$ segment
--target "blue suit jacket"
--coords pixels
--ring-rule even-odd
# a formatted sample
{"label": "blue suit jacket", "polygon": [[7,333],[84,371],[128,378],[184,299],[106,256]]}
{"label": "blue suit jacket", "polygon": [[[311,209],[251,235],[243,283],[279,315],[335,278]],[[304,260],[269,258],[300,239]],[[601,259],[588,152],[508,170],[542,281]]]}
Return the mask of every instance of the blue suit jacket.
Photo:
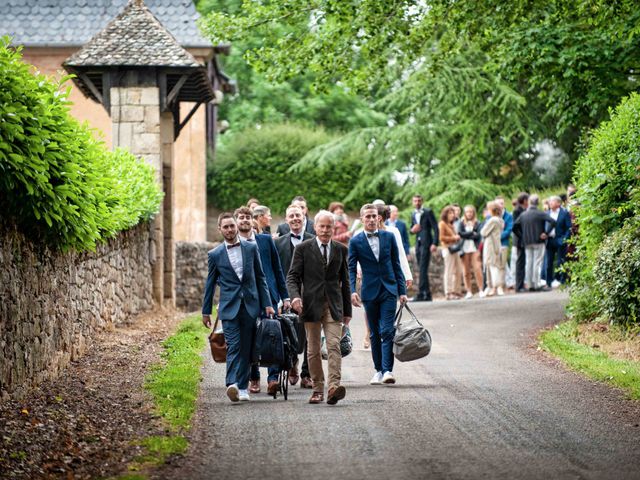
{"label": "blue suit jacket", "polygon": [[[399,230],[402,240],[404,250],[406,255],[410,255],[410,246],[407,226],[405,222],[399,219],[395,223],[396,228]],[[390,221],[386,219],[385,224],[390,226]],[[416,215],[412,214],[412,220],[415,220],[415,216]]]}
{"label": "blue suit jacket", "polygon": [[513,218],[512,214],[505,209],[503,213],[502,218],[504,222],[504,228],[501,234],[501,246],[508,247],[513,228]]}
{"label": "blue suit jacket", "polygon": [[359,261],[362,271],[361,300],[366,301],[373,301],[385,290],[394,296],[405,295],[406,291],[405,279],[401,268],[397,243],[393,234],[387,231],[379,230],[380,251],[379,260],[375,258],[364,231],[353,237],[349,244],[349,255],[348,260],[351,292],[356,293],[357,264]]}
{"label": "blue suit jacket", "polygon": [[267,306],[271,306],[271,302],[268,289],[262,268],[257,246],[241,240],[241,247],[243,262],[243,275],[242,280],[239,279],[229,260],[224,242],[212,250],[208,252],[208,275],[206,283],[202,311],[202,315],[210,315],[212,311],[212,304],[216,285],[220,286],[220,297],[218,313],[220,320],[232,320],[237,317],[240,306],[243,301],[248,314],[256,319]]}
{"label": "blue suit jacket", "polygon": [[259,251],[261,261],[271,299],[271,303],[275,310],[279,301],[289,297],[286,286],[286,281],[283,272],[279,256],[274,242],[270,234],[259,234],[255,236]]}
{"label": "blue suit jacket", "polygon": [[558,216],[557,221],[555,227],[555,237],[549,239],[548,243],[558,247],[566,243],[567,239],[571,236],[572,223],[570,213],[564,208],[560,207]]}

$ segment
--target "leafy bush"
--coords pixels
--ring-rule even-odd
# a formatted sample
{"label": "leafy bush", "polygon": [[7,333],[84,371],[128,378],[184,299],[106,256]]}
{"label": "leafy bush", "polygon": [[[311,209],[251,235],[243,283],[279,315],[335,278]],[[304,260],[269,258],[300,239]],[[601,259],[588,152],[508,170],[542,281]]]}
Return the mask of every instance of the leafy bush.
{"label": "leafy bush", "polygon": [[598,251],[594,264],[594,277],[599,280],[599,288],[600,294],[593,296],[600,310],[612,322],[624,325],[631,325],[640,322],[640,216],[628,221],[624,227],[606,238]]}
{"label": "leafy bush", "polygon": [[87,125],[82,125],[69,115],[69,88],[61,92],[62,82],[55,82],[40,74],[32,74],[30,66],[22,62],[20,48],[9,47],[9,39],[5,37],[0,40],[0,208],[5,218],[14,223],[31,238],[40,239],[62,249],[75,248],[79,250],[94,249],[96,243],[153,216],[158,210],[163,195],[156,182],[154,168],[124,151],[110,152],[95,138]]}
{"label": "leafy bush", "polygon": [[576,164],[575,180],[580,207],[575,210],[579,231],[576,246],[577,263],[571,267],[573,280],[570,309],[576,318],[581,321],[593,319],[596,315],[611,314],[610,306],[604,306],[602,297],[613,295],[607,290],[600,290],[602,278],[595,274],[596,267],[602,269],[600,256],[606,252],[600,250],[603,241],[623,226],[628,219],[640,215],[640,95],[633,94],[622,101],[611,115],[611,120],[603,123],[593,134],[589,148]]}
{"label": "leafy bush", "polygon": [[337,167],[308,165],[301,167],[295,165],[312,148],[330,141],[333,137],[323,130],[290,124],[265,125],[260,129],[250,129],[234,134],[218,151],[215,160],[209,162],[208,181],[209,199],[215,206],[225,209],[232,209],[245,204],[248,198],[255,197],[275,211],[284,211],[295,195],[304,195],[311,210],[326,208],[330,202],[347,200],[347,207],[359,208],[362,203],[387,194],[387,198],[391,198],[392,183],[390,178],[385,185],[372,186],[365,194],[354,197],[348,197],[366,165],[354,154],[345,160]]}

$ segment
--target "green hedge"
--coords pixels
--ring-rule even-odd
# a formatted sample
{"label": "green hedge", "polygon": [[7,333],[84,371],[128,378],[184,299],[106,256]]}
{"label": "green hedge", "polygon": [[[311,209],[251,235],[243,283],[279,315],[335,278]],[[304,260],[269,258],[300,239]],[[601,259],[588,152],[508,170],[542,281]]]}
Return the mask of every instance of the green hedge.
{"label": "green hedge", "polygon": [[[356,155],[349,158],[338,168],[331,166],[306,166],[298,168],[294,166],[308,151],[317,146],[329,142],[333,137],[322,129],[316,129],[294,124],[266,125],[259,129],[252,128],[236,133],[221,146],[214,160],[210,159],[208,169],[208,195],[212,204],[221,209],[232,209],[245,204],[250,197],[256,197],[275,212],[283,212],[295,195],[304,195],[311,210],[327,208],[331,201],[343,201],[351,192],[360,175],[362,169],[366,167]],[[381,189],[376,188],[347,202],[347,207],[358,208],[364,203],[377,197],[392,198],[392,187],[390,180],[389,185]]]}
{"label": "green hedge", "polygon": [[61,91],[62,83],[32,72],[32,67],[22,61],[20,48],[10,47],[8,37],[0,38],[0,208],[4,218],[15,224],[32,239],[45,241],[52,246],[66,250],[73,247],[78,250],[95,249],[96,242],[115,236],[118,231],[124,230],[152,217],[159,209],[162,193],[156,182],[154,168],[121,149],[110,153],[103,143],[95,139],[88,125],[82,125],[69,115],[69,89]]}
{"label": "green hedge", "polygon": [[[577,262],[572,267],[571,310],[577,320],[584,321],[604,316],[613,321],[623,321],[624,315],[618,315],[618,306],[627,303],[631,306],[637,299],[637,293],[627,292],[616,283],[624,280],[615,277],[627,271],[630,265],[620,265],[614,268],[617,255],[626,252],[625,242],[631,241],[626,231],[615,234],[628,220],[640,214],[640,95],[634,94],[623,100],[611,115],[611,120],[603,123],[593,134],[587,152],[577,161],[575,179],[580,207],[575,209],[579,230],[576,247]],[[614,233],[612,239],[605,240]]]}

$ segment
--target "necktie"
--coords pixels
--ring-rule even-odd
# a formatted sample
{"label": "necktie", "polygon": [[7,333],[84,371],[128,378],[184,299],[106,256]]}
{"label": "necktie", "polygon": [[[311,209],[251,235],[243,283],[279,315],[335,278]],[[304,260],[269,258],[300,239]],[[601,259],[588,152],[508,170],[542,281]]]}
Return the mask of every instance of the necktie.
{"label": "necktie", "polygon": [[325,267],[327,266],[328,262],[328,257],[327,252],[328,254],[328,248],[326,244],[322,244],[323,250],[323,259]]}
{"label": "necktie", "polygon": [[377,237],[379,236],[378,231],[371,233],[367,232],[367,234],[366,234],[368,238]]}
{"label": "necktie", "polygon": [[236,247],[240,247],[240,242],[238,242],[232,245],[228,245],[227,248],[227,249],[231,249]]}
{"label": "necktie", "polygon": [[291,236],[293,238],[295,238],[299,240],[301,239],[301,235],[297,235],[292,233]]}

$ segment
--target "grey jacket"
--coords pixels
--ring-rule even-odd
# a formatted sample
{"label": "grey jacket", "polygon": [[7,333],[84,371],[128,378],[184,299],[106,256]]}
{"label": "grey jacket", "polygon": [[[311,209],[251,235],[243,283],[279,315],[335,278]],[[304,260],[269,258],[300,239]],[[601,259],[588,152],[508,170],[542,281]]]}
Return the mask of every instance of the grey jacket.
{"label": "grey jacket", "polygon": [[555,226],[556,222],[548,213],[538,210],[538,208],[530,205],[529,208],[518,216],[513,228],[513,232],[520,238],[525,247],[531,245],[545,243],[545,240],[540,238],[543,233],[549,234]]}

